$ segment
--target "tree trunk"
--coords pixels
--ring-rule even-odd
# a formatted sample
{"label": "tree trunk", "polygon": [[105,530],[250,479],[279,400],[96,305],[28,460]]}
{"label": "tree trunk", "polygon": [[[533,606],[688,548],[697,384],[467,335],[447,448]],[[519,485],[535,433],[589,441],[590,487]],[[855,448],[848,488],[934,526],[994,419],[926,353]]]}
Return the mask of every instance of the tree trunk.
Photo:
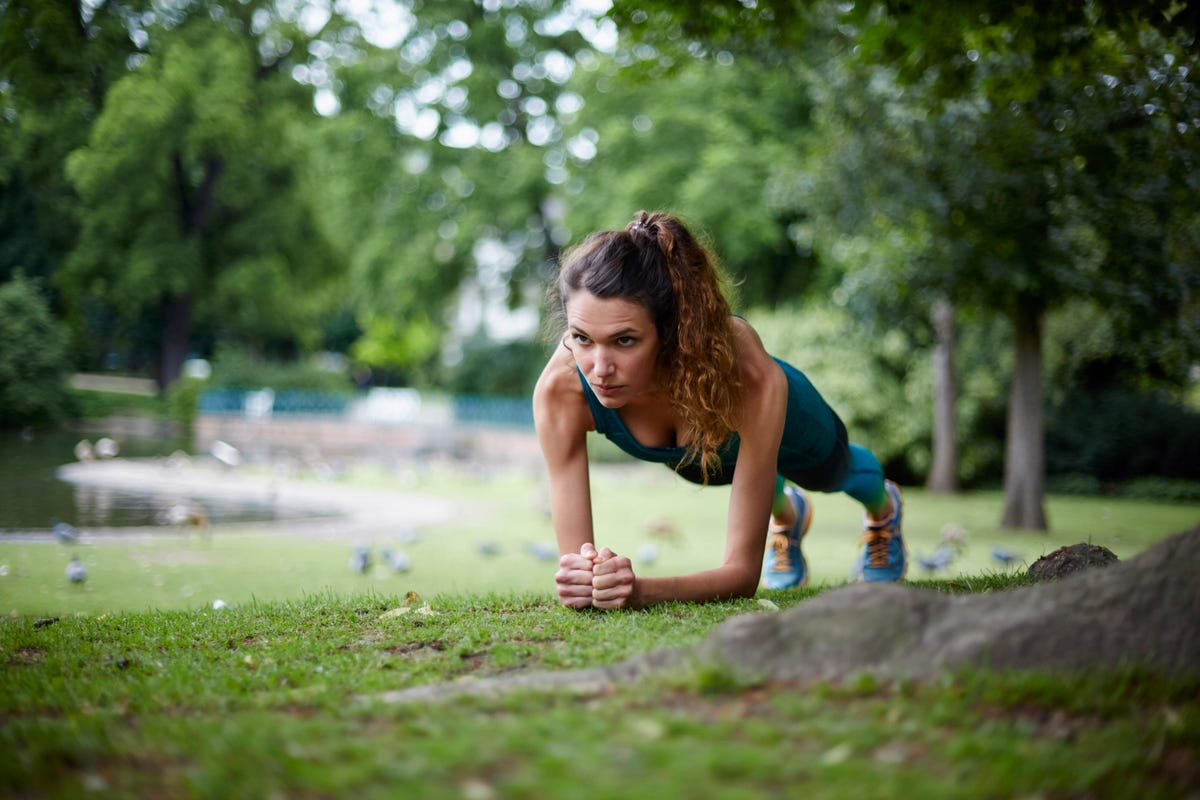
{"label": "tree trunk", "polygon": [[1043,530],[1048,528],[1044,510],[1044,435],[1041,332],[1042,310],[1033,298],[1021,298],[1014,320],[1015,363],[1007,426],[1005,460],[1005,506],[1001,527]]}
{"label": "tree trunk", "polygon": [[160,361],[158,373],[158,384],[160,389],[165,389],[180,378],[182,372],[183,364],[187,357],[190,340],[192,303],[191,294],[186,295],[164,298],[161,304],[162,326],[162,339],[160,345]]}
{"label": "tree trunk", "polygon": [[[224,161],[216,156],[205,157],[203,177],[195,190],[191,190],[182,153],[176,151],[172,163],[181,234],[185,237],[201,239],[216,202],[215,192],[224,168]],[[158,384],[160,389],[165,389],[179,379],[190,345],[193,302],[193,291],[186,291],[181,294],[163,298],[160,307],[162,322],[162,338],[159,348]]]}
{"label": "tree trunk", "polygon": [[932,312],[932,321],[935,333],[935,344],[933,354],[933,374],[934,412],[932,441],[933,445],[933,456],[931,468],[927,480],[927,488],[932,492],[953,493],[958,490],[957,471],[957,427],[956,404],[958,391],[954,366],[955,330],[953,305],[943,297],[935,302]]}

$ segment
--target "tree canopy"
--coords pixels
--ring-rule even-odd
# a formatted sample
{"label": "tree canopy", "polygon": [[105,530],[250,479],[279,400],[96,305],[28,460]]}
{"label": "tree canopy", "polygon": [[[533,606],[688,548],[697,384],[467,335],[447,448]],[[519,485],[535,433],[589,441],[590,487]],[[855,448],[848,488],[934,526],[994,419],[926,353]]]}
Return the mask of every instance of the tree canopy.
{"label": "tree canopy", "polygon": [[[294,355],[332,346],[395,382],[477,387],[506,381],[446,379],[454,364],[475,370],[537,351],[508,341],[532,338],[544,280],[560,250],[592,230],[622,226],[641,207],[675,210],[709,237],[736,291],[735,305],[781,331],[814,331],[814,348],[849,339],[864,348],[860,359],[816,353],[813,363],[865,370],[883,402],[848,402],[857,427],[909,474],[927,467],[928,411],[907,409],[890,426],[886,409],[926,403],[920,359],[941,342],[933,311],[962,326],[961,354],[942,359],[962,372],[959,427],[980,440],[959,471],[986,474],[996,441],[1008,440],[1012,524],[1040,525],[1042,413],[1080,389],[1179,392],[1200,356],[1200,231],[1196,2],[1041,4],[973,0],[950,7],[895,2],[618,0],[606,15],[571,0],[454,0],[335,4],[265,0],[110,0],[103,2],[0,0],[0,279],[22,272],[50,287],[50,309],[70,324],[73,364],[93,368],[116,361],[173,381],[186,355],[234,351]],[[1007,401],[992,398],[1003,381],[1014,387]],[[798,312],[814,315],[809,327],[789,322]],[[1008,407],[1009,434],[994,428]]]}

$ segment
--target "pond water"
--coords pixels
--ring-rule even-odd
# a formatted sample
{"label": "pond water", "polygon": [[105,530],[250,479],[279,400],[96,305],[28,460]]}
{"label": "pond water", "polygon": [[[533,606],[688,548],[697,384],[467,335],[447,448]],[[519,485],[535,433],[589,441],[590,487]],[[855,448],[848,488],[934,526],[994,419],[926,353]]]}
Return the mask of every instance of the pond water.
{"label": "pond water", "polygon": [[[0,429],[0,535],[33,532],[49,532],[57,519],[84,529],[94,527],[116,528],[160,525],[174,500],[156,495],[71,484],[55,477],[58,466],[76,461],[75,446],[84,438],[94,443],[103,433],[84,434],[67,431],[22,431]],[[266,504],[256,504],[227,499],[193,498],[202,506],[212,524],[279,520],[301,516]],[[120,457],[165,457],[176,451],[190,452],[190,442],[168,437],[114,436],[120,446]]]}

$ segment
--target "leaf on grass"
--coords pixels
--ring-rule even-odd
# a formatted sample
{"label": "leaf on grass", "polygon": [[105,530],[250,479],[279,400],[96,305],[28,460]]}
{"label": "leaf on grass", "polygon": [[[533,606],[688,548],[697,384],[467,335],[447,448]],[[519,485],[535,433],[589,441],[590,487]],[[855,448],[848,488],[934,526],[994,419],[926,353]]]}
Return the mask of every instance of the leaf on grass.
{"label": "leaf on grass", "polygon": [[411,606],[402,606],[391,609],[381,614],[379,618],[382,619],[393,618],[403,616],[414,611],[417,615],[424,616],[432,616],[437,613],[429,607],[429,603],[425,603],[416,609]]}
{"label": "leaf on grass", "polygon": [[824,753],[821,758],[822,765],[835,765],[840,764],[849,759],[852,754],[852,747],[847,743],[843,743],[833,747]]}
{"label": "leaf on grass", "polygon": [[780,610],[777,604],[770,600],[765,598],[759,598],[757,602],[759,606],[765,610],[774,612]]}

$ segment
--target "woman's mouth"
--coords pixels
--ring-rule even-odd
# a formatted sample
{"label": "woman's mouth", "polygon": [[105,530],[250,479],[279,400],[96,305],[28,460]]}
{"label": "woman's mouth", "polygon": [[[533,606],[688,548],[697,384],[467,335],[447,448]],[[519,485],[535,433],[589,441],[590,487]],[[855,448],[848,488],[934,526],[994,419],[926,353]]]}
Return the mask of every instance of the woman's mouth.
{"label": "woman's mouth", "polygon": [[623,387],[615,385],[608,385],[592,384],[592,388],[598,396],[609,397],[618,394]]}

